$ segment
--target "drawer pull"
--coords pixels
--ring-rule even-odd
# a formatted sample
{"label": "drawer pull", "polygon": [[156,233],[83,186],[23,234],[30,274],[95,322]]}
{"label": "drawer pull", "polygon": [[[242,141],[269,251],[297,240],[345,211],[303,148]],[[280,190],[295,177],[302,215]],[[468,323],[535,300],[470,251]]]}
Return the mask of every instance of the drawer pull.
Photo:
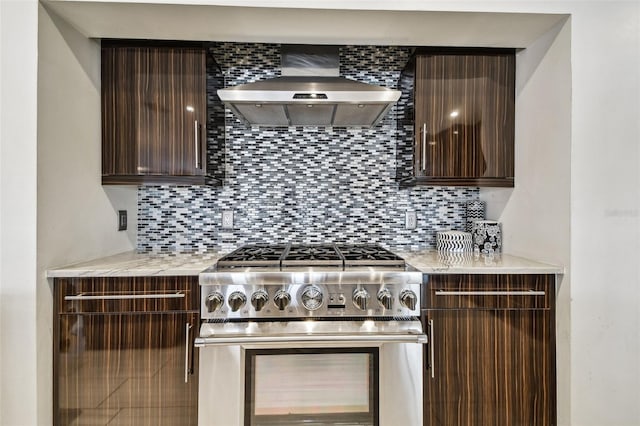
{"label": "drawer pull", "polygon": [[476,291],[436,290],[435,293],[436,296],[543,296],[546,294],[545,291],[539,290],[524,290],[502,291],[493,291],[489,290],[485,291]]}
{"label": "drawer pull", "polygon": [[81,293],[71,296],[65,296],[64,300],[70,301],[87,300],[124,300],[147,299],[165,299],[184,298],[185,294],[182,292],[175,292],[177,293],[157,294],[134,294],[112,295],[93,295],[89,294]]}

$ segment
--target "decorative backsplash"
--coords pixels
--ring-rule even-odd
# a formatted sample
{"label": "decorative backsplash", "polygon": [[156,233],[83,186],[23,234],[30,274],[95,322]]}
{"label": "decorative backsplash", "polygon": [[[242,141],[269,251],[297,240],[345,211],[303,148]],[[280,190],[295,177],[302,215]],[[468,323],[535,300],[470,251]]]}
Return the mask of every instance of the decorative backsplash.
{"label": "decorative backsplash", "polygon": [[[478,197],[478,188],[426,187],[399,189],[397,179],[411,163],[406,157],[407,146],[412,141],[411,126],[398,125],[398,111],[404,107],[402,99],[374,129],[303,127],[253,128],[241,123],[228,109],[225,116],[224,183],[223,187],[177,186],[143,186],[138,189],[138,250],[143,251],[185,251],[213,249],[230,250],[247,243],[277,243],[288,242],[311,243],[339,242],[350,243],[379,243],[391,249],[434,248],[437,230],[465,230],[465,201]],[[409,48],[388,46],[345,46],[340,48],[340,75],[360,81],[395,88],[401,71],[409,56]],[[227,87],[279,75],[279,44],[218,43],[210,48],[211,52],[222,69]],[[416,211],[417,229],[405,229],[405,211]],[[222,211],[233,211],[233,229],[222,229]],[[209,146],[219,146],[220,135],[208,132]],[[209,93],[210,102],[215,101],[214,93]]]}

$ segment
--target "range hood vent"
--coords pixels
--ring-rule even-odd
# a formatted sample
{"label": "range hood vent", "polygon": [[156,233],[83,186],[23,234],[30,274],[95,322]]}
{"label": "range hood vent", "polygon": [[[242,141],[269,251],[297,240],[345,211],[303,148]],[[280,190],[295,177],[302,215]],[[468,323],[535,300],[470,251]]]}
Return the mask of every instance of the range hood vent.
{"label": "range hood vent", "polygon": [[369,127],[375,126],[400,97],[400,91],[359,82],[338,76],[339,72],[338,46],[313,46],[283,45],[281,52],[281,77],[236,86],[218,90],[218,96],[237,116],[250,125],[259,126],[324,126]]}

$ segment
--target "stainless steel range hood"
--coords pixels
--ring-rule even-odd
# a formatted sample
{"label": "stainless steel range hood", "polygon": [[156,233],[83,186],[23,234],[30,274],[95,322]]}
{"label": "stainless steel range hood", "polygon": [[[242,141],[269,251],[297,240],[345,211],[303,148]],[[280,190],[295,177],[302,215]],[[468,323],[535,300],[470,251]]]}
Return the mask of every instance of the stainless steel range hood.
{"label": "stainless steel range hood", "polygon": [[265,126],[324,126],[373,127],[382,119],[389,109],[400,98],[400,91],[355,81],[339,76],[338,50],[337,46],[301,46],[283,45],[281,55],[281,77],[236,86],[218,90],[218,96],[237,116],[250,125]]}

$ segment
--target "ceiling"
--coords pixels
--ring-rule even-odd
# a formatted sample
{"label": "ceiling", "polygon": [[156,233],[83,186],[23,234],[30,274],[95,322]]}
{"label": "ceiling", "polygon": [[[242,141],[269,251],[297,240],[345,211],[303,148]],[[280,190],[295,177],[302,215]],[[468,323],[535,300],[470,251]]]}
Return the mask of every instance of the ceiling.
{"label": "ceiling", "polygon": [[45,7],[61,17],[87,37],[182,40],[258,42],[317,44],[412,45],[525,48],[568,16],[561,14],[457,12],[435,11],[344,10],[326,9],[223,6],[204,4],[177,4],[182,0],[157,0],[164,3],[145,3],[105,0],[41,0]]}

